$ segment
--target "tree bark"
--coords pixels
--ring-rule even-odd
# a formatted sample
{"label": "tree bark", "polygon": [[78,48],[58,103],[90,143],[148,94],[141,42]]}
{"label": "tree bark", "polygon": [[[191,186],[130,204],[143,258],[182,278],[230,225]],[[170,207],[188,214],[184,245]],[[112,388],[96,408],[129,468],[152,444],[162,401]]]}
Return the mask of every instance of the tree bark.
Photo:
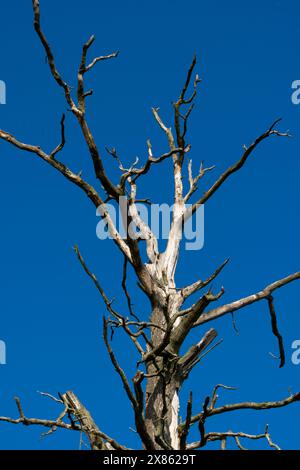
{"label": "tree bark", "polygon": [[[148,365],[147,370],[149,376],[147,379],[146,392],[145,419],[147,430],[155,443],[157,449],[178,449],[179,442],[177,429],[178,427],[179,402],[179,390],[182,383],[181,375],[178,365],[177,356],[173,356],[163,351],[161,356],[157,357],[154,363],[152,362]],[[153,323],[162,325],[166,328],[166,312],[162,306],[155,306],[152,312],[151,320]],[[160,345],[164,337],[164,331],[153,327],[152,332],[152,341],[154,348]]]}

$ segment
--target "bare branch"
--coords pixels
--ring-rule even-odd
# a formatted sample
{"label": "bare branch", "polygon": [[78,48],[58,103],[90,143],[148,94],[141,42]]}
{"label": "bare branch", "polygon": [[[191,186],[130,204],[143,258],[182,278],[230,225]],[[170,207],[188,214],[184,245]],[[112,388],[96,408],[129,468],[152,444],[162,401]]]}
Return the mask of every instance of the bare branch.
{"label": "bare branch", "polygon": [[218,398],[217,392],[219,388],[221,388],[227,390],[235,390],[238,388],[234,387],[228,386],[221,384],[217,384],[214,388],[212,394],[211,400],[210,403],[210,409],[213,409],[215,405]]}
{"label": "bare branch", "polygon": [[[193,101],[196,95],[196,88],[199,81],[197,75],[194,84],[194,90],[190,98],[186,100],[185,95],[190,83],[194,67],[196,63],[196,58],[195,56],[189,69],[185,83],[178,100],[174,104],[174,120],[178,152],[175,152],[173,156],[174,195],[175,206],[174,207],[172,225],[169,234],[167,246],[164,255],[164,269],[170,282],[175,286],[174,280],[174,276],[179,253],[180,242],[182,233],[182,218],[185,211],[184,207],[183,194],[182,167],[185,154],[190,149],[190,145],[185,145],[185,136],[187,129],[187,120],[194,106],[190,106],[185,116],[181,116],[180,109],[182,105],[189,104]],[[158,114],[158,108],[153,108],[152,112],[158,124],[165,133],[168,139],[170,151],[174,151],[176,147],[175,140],[171,129],[166,126]],[[183,132],[181,129],[180,120],[183,119],[184,123]]]}
{"label": "bare branch", "polygon": [[[205,432],[205,423],[208,416],[209,409],[208,409],[210,398],[206,397],[203,404],[203,411],[198,421],[198,427],[200,435],[200,447],[202,447],[206,444],[207,440],[207,436]],[[192,425],[192,418],[190,418],[190,422]]]}
{"label": "bare branch", "polygon": [[85,100],[86,96],[92,95],[92,90],[86,93],[84,90],[84,74],[90,70],[97,62],[117,57],[118,52],[104,56],[96,57],[87,67],[86,63],[86,59],[87,53],[89,49],[93,43],[95,39],[95,35],[92,35],[87,42],[83,46],[82,54],[80,66],[78,72],[78,83],[77,90],[78,108],[84,115],[85,111]]}
{"label": "bare branch", "polygon": [[178,365],[181,367],[183,375],[186,378],[191,370],[198,361],[198,359],[201,354],[214,340],[217,336],[216,330],[212,329],[206,332],[202,339],[195,345],[191,346],[187,352],[182,356],[178,362]]}
{"label": "bare branch", "polygon": [[105,450],[106,448],[105,444],[102,438],[99,434],[99,429],[88,411],[82,404],[77,397],[72,391],[68,391],[62,396],[64,401],[68,407],[69,412],[73,414],[80,426],[82,430],[87,436],[90,443],[91,449],[96,450]]}
{"label": "bare branch", "polygon": [[[131,191],[130,195],[129,208],[129,213],[132,219],[132,220],[140,231],[140,238],[146,242],[146,247],[147,255],[150,262],[155,263],[159,254],[158,246],[158,242],[156,237],[148,225],[144,221],[139,214],[135,203],[136,195],[136,185],[130,178]],[[129,233],[129,237],[133,234]]]}
{"label": "bare branch", "polygon": [[208,349],[202,353],[199,357],[195,362],[193,365],[193,366],[200,362],[203,358],[204,357],[217,347],[221,344],[222,344],[223,340],[222,338],[221,340],[220,340]]}
{"label": "bare branch", "polygon": [[128,261],[125,255],[124,257],[123,268],[122,287],[123,290],[127,301],[128,308],[130,315],[134,318],[139,322],[140,322],[140,320],[136,315],[133,310],[133,308],[131,298],[129,292],[127,288],[126,282],[127,278],[127,269]]}
{"label": "bare branch", "polygon": [[66,166],[62,163],[53,158],[42,150],[41,147],[28,144],[22,142],[18,140],[11,134],[0,129],[0,139],[4,140],[9,143],[21,150],[36,154],[39,157],[61,173],[64,176],[73,183],[80,187],[87,195],[92,202],[97,207],[103,202],[102,200],[96,191],[91,185],[87,183],[78,175],[74,173]]}
{"label": "bare branch", "polygon": [[199,180],[208,172],[213,170],[215,167],[215,165],[205,168],[203,166],[203,162],[201,162],[200,168],[199,172],[196,177],[193,177],[192,170],[192,160],[189,160],[188,168],[189,182],[190,186],[189,190],[184,198],[184,203],[186,203],[198,188],[197,184],[198,184]]}
{"label": "bare branch", "polygon": [[[30,425],[37,425],[51,428],[56,427],[57,427],[69,430],[74,430],[74,427],[72,425],[62,422],[57,422],[56,420],[52,420],[35,418],[19,418],[15,419],[8,417],[0,416],[0,421],[5,422],[7,422],[13,424],[22,424],[27,426]],[[80,428],[76,429],[75,427],[75,430],[80,430]]]}
{"label": "bare branch", "polygon": [[41,29],[40,22],[40,11],[39,0],[32,0],[34,15],[34,27],[36,31],[45,50],[47,57],[51,73],[58,85],[63,88],[66,100],[74,114],[78,114],[78,110],[76,106],[71,97],[70,89],[69,85],[65,82],[58,71],[56,67],[55,60],[51,49],[44,34]]}
{"label": "bare branch", "polygon": [[194,325],[195,327],[216,319],[228,313],[234,312],[247,306],[253,303],[269,297],[272,292],[282,287],[295,280],[300,279],[300,271],[290,275],[269,285],[259,292],[238,300],[209,311],[202,314],[198,321]]}
{"label": "bare branch", "polygon": [[119,169],[123,172],[119,186],[124,188],[125,183],[131,176],[134,183],[139,177],[148,173],[151,168],[153,164],[158,164],[162,162],[177,153],[182,150],[186,153],[190,151],[191,146],[187,146],[185,149],[175,148],[163,154],[158,157],[154,157],[152,151],[152,145],[149,139],[147,141],[148,153],[148,157],[146,163],[140,168],[135,168],[139,161],[138,156],[130,167],[131,168],[125,168],[119,156],[118,156],[115,148],[109,149],[111,148],[106,147],[106,151],[117,161],[119,165]]}
{"label": "bare branch", "polygon": [[69,430],[80,430],[80,426],[75,425],[66,423],[62,421],[58,418],[57,420],[42,419],[34,418],[29,418],[25,416],[19,397],[15,397],[16,404],[19,412],[20,417],[15,419],[13,418],[1,416],[0,418],[0,422],[7,422],[13,424],[22,424],[27,426],[32,425],[44,426],[51,429],[56,428],[61,428]]}
{"label": "bare branch", "polygon": [[[80,68],[78,75],[78,88],[77,90],[79,102],[79,107],[76,106],[71,96],[70,88],[62,78],[57,69],[55,63],[55,59],[49,44],[41,28],[40,21],[40,11],[39,0],[32,0],[34,15],[34,26],[37,33],[45,50],[47,57],[51,73],[59,86],[63,88],[65,94],[66,100],[70,107],[72,112],[77,118],[90,153],[93,162],[95,175],[102,185],[107,194],[117,199],[122,194],[121,190],[114,185],[107,176],[97,147],[84,115],[84,99],[83,74],[84,70]],[[84,45],[81,64],[85,64],[87,50],[93,42],[93,37],[91,37],[89,41]]]}
{"label": "bare branch", "polygon": [[182,430],[180,437],[180,443],[179,447],[181,451],[186,449],[186,443],[190,427],[190,422],[192,414],[192,403],[193,399],[192,392],[190,392],[189,399],[187,403],[186,418],[185,425],[183,429]]}
{"label": "bare branch", "polygon": [[181,103],[186,103],[186,104],[192,100],[190,99],[186,101],[185,99],[185,95],[188,89],[191,79],[194,68],[196,64],[197,59],[195,55],[194,54],[190,67],[189,67],[185,83],[180,94],[179,101]]}
{"label": "bare branch", "polygon": [[94,283],[104,302],[107,308],[107,309],[111,314],[119,319],[121,317],[111,306],[111,302],[107,297],[103,289],[95,275],[90,271],[85,262],[81,254],[77,245],[74,245],[74,250],[76,254],[79,261],[87,275],[91,278]]}
{"label": "bare branch", "polygon": [[[188,71],[185,83],[178,99],[174,104],[174,121],[177,141],[178,147],[185,148],[185,143],[184,139],[186,132],[186,122],[193,108],[193,104],[189,109],[185,116],[181,116],[180,110],[181,106],[192,103],[196,96],[197,91],[196,90],[197,84],[200,80],[196,78],[194,82],[194,89],[192,94],[189,99],[184,98],[189,87],[196,62],[196,56],[194,56],[191,64]],[[178,164],[181,166],[183,161],[184,154],[181,151]],[[183,118],[184,124],[185,126],[183,132],[181,131],[180,118]]]}
{"label": "bare branch", "polygon": [[168,128],[164,123],[158,114],[159,108],[152,108],[152,112],[154,117],[156,121],[160,127],[165,133],[167,137],[169,144],[169,145],[171,152],[176,148],[173,134],[171,128]]}
{"label": "bare branch", "polygon": [[120,249],[128,258],[131,263],[132,257],[129,248],[116,229],[103,201],[93,186],[85,181],[81,176],[81,174],[76,174],[73,172],[65,165],[42,150],[41,147],[28,144],[22,142],[17,139],[11,134],[0,129],[0,139],[4,140],[19,149],[25,151],[36,154],[40,158],[58,171],[67,179],[77,186],[81,188],[87,196],[92,202],[96,208],[100,207],[102,212],[101,215],[105,218],[111,235],[114,241]]}
{"label": "bare branch", "polygon": [[[181,345],[192,327],[193,323],[198,316],[199,312],[193,312],[192,315],[190,311],[180,312],[174,315],[171,320],[167,315],[166,319],[167,327],[162,338],[160,343],[156,345],[154,349],[152,349],[143,355],[141,362],[150,362],[154,360],[164,352],[173,357],[177,356]],[[201,298],[202,305],[201,309],[199,300],[199,310],[204,309],[206,305],[213,300],[217,299],[223,291],[223,290],[216,296],[215,296],[209,292]],[[178,321],[182,315],[186,315],[182,320],[178,324]],[[185,314],[188,312],[189,316]],[[200,354],[202,349],[200,348]],[[211,329],[209,335],[210,336]],[[205,337],[204,342],[205,344]]]}
{"label": "bare branch", "polygon": [[210,303],[219,299],[225,292],[223,286],[219,293],[215,295],[210,291],[205,294],[196,302],[189,308],[185,310],[179,311],[172,319],[173,323],[176,319],[180,319],[179,324],[175,324],[172,332],[170,338],[168,349],[168,351],[174,353],[172,354],[177,354],[180,348],[188,334],[198,320],[202,316],[205,309]]}
{"label": "bare branch", "polygon": [[79,250],[78,246],[75,246],[74,249],[78,259],[87,275],[91,278],[95,285],[102,298],[109,313],[113,316],[118,320],[117,326],[121,326],[131,339],[139,352],[143,355],[144,351],[142,347],[136,338],[138,336],[133,333],[128,326],[126,319],[114,309],[112,307],[112,302],[109,300],[95,275],[90,271],[85,262]]}
{"label": "bare branch", "polygon": [[267,423],[265,430],[265,436],[270,446],[271,447],[275,449],[276,450],[281,450],[281,449],[278,445],[273,442],[269,433],[268,429],[268,425]]}
{"label": "bare branch", "polygon": [[60,124],[61,126],[61,141],[59,145],[50,153],[50,158],[55,158],[55,155],[63,149],[66,141],[65,140],[65,129],[64,125],[65,119],[65,114],[63,114],[61,120]]}
{"label": "bare branch", "polygon": [[213,281],[219,274],[227,264],[229,262],[229,258],[228,258],[216,269],[214,273],[213,273],[205,280],[204,281],[200,280],[182,289],[182,294],[184,298],[185,299],[195,293],[199,290],[205,287]]}
{"label": "bare branch", "polygon": [[[243,451],[247,450],[241,443],[239,439],[239,436],[235,435],[234,438],[235,441],[239,450],[243,450]],[[226,438],[227,437],[223,438],[222,437],[221,442],[224,442],[224,438],[226,442]]]}
{"label": "bare branch", "polygon": [[282,335],[280,333],[278,329],[277,322],[276,312],[275,311],[273,298],[271,295],[267,298],[268,302],[269,310],[271,319],[272,331],[275,337],[277,338],[278,342],[280,357],[280,362],[279,366],[280,368],[284,366],[285,362],[285,353]]}
{"label": "bare branch", "polygon": [[117,442],[117,441],[101,431],[94,421],[88,410],[84,406],[80,401],[76,395],[71,391],[67,391],[65,394],[61,395],[63,402],[66,404],[69,416],[71,413],[76,421],[80,425],[80,429],[85,433],[88,438],[90,443],[91,449],[100,450],[114,449],[117,450],[128,450],[127,448]]}
{"label": "bare branch", "polygon": [[52,400],[57,403],[62,404],[63,404],[63,401],[62,400],[57,398],[49,393],[45,392],[41,392],[40,391],[36,392],[38,393],[42,396],[50,398]]}
{"label": "bare branch", "polygon": [[291,136],[287,132],[283,133],[276,130],[275,127],[282,119],[277,119],[271,126],[267,131],[262,134],[248,147],[244,147],[245,150],[240,160],[226,170],[212,186],[203,195],[193,206],[191,213],[192,214],[197,210],[199,206],[205,203],[219,188],[231,175],[242,168],[252,153],[260,143],[269,137],[273,135],[287,137]]}
{"label": "bare branch", "polygon": [[[205,444],[208,442],[216,441],[220,440],[222,442],[226,442],[227,438],[233,438],[235,441],[239,449],[244,451],[248,449],[241,445],[239,438],[254,440],[266,439],[269,445],[277,450],[281,450],[279,446],[273,443],[273,442],[268,431],[268,424],[266,427],[265,433],[256,435],[242,432],[234,432],[230,431],[226,432],[210,432],[205,435]],[[202,441],[198,441],[190,444],[187,447],[188,450],[193,450],[204,446]]]}
{"label": "bare branch", "polygon": [[133,379],[133,383],[137,402],[138,409],[141,414],[143,414],[144,402],[144,397],[143,390],[141,384],[144,378],[144,374],[143,372],[138,370],[135,375]]}
{"label": "bare branch", "polygon": [[107,330],[108,321],[103,316],[103,338],[112,363],[116,371],[120,377],[127,395],[132,404],[134,408],[137,407],[137,403],[129,384],[128,380],[123,370],[119,365],[108,339]]}
{"label": "bare branch", "polygon": [[[135,175],[136,173],[135,181],[139,176],[147,174],[153,164],[157,164],[163,162],[163,161],[176,153],[182,149],[176,148],[175,148],[166,153],[165,153],[158,157],[154,157],[152,151],[152,145],[149,139],[148,141],[147,141],[148,153],[148,157],[147,161],[144,166],[140,169],[134,171]],[[185,150],[188,151],[188,149]]]}
{"label": "bare branch", "polygon": [[20,401],[19,397],[15,397],[14,400],[15,398],[16,405],[19,412],[20,418],[26,421],[25,415]]}
{"label": "bare branch", "polygon": [[84,79],[83,77],[85,72],[86,66],[86,57],[88,50],[93,43],[95,38],[94,36],[91,36],[89,40],[85,43],[83,47],[81,61],[78,72],[77,96],[79,110],[84,114],[85,112],[85,100],[86,96],[84,88]]}
{"label": "bare branch", "polygon": [[[155,448],[155,446],[152,440],[147,431],[144,419],[139,400],[140,397],[136,398],[135,397],[131,389],[127,378],[125,373],[118,363],[114,353],[108,339],[107,330],[107,321],[103,316],[103,333],[104,341],[112,363],[116,371],[120,377],[127,395],[133,407],[135,415],[135,421],[137,429],[142,440],[147,449],[151,450]],[[139,386],[135,380],[135,387]]]}
{"label": "bare branch", "polygon": [[[225,413],[234,411],[247,409],[258,410],[262,410],[278,408],[287,406],[295,402],[300,401],[300,392],[292,395],[284,399],[276,401],[270,402],[243,402],[234,404],[230,404],[226,405],[216,408],[210,409],[208,415],[209,417]],[[202,416],[203,412],[196,415],[191,418],[191,423],[197,423]],[[184,422],[183,424],[180,426],[184,426]]]}
{"label": "bare branch", "polygon": [[99,56],[93,59],[93,60],[90,64],[85,67],[85,73],[87,72],[99,62],[102,61],[108,60],[114,58],[115,58],[119,55],[119,51],[117,51],[110,54],[102,56]]}

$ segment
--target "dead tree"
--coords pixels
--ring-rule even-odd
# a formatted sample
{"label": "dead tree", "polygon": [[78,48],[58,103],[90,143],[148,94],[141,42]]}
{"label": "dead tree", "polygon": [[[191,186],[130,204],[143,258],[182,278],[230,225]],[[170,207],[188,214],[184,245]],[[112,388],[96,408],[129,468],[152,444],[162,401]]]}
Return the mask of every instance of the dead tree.
{"label": "dead tree", "polygon": [[[83,191],[97,209],[100,205],[116,247],[124,254],[123,280],[122,284],[126,297],[130,315],[116,311],[96,277],[90,270],[76,246],[75,251],[83,268],[98,290],[109,315],[103,318],[103,336],[110,360],[122,383],[133,410],[136,429],[141,441],[141,447],[148,450],[165,449],[194,449],[201,448],[211,441],[220,441],[223,450],[229,437],[234,439],[238,448],[244,449],[239,439],[265,439],[272,448],[279,449],[272,441],[267,427],[261,435],[253,435],[242,432],[206,432],[206,423],[213,416],[244,409],[261,410],[286,406],[300,400],[300,392],[278,401],[257,403],[247,402],[217,406],[218,388],[229,388],[219,383],[205,399],[202,409],[193,414],[192,393],[187,404],[185,421],[179,420],[179,396],[181,387],[191,371],[205,354],[218,344],[214,342],[218,334],[214,328],[208,329],[195,345],[182,353],[182,347],[191,330],[264,299],[270,313],[272,330],[278,341],[281,367],[285,361],[283,343],[277,324],[272,292],[300,278],[300,271],[289,275],[268,285],[260,291],[235,301],[213,308],[214,302],[222,297],[224,289],[214,294],[210,286],[228,262],[222,263],[206,280],[199,280],[185,287],[176,287],[175,274],[181,243],[182,228],[188,218],[194,216],[198,208],[209,200],[233,174],[241,169],[259,145],[272,136],[287,137],[288,133],[277,131],[278,119],[250,145],[244,148],[241,158],[230,167],[187,210],[187,204],[196,192],[198,183],[212,167],[206,168],[201,164],[199,172],[193,176],[191,160],[187,158],[191,147],[187,141],[188,124],[194,105],[200,80],[194,73],[196,57],[192,62],[187,74],[186,80],[177,100],[173,103],[174,121],[172,128],[162,120],[157,108],[152,109],[155,121],[165,135],[168,148],[165,154],[154,156],[151,143],[147,143],[148,155],[145,164],[139,167],[136,161],[129,168],[125,168],[116,150],[108,150],[121,169],[120,179],[116,184],[108,177],[100,152],[86,118],[86,102],[93,90],[85,90],[85,76],[99,62],[117,57],[118,53],[97,57],[88,63],[87,55],[94,41],[93,36],[84,44],[77,76],[77,89],[75,93],[63,78],[56,65],[54,56],[41,26],[39,0],[33,0],[34,27],[46,54],[51,74],[64,95],[69,110],[74,116],[82,132],[93,166],[99,187],[94,187],[79,174],[75,173],[58,158],[65,145],[65,115],[61,120],[61,138],[59,144],[49,154],[39,146],[25,143],[6,131],[0,130],[0,138],[20,150],[29,152],[42,159]],[[137,185],[152,167],[168,159],[172,165],[174,181],[174,211],[166,249],[160,253],[157,238],[148,225],[141,218],[137,209]],[[16,402],[19,413],[19,418],[0,417],[0,420],[17,424],[46,426],[51,434],[58,428],[83,432],[87,436],[91,449],[127,449],[101,430],[73,392],[68,391],[57,398],[44,393],[63,407],[58,419],[51,420],[27,418],[17,397]],[[121,328],[136,347],[139,359],[136,373],[131,381],[126,375],[114,353],[108,333],[110,328]],[[151,304],[150,318],[140,320],[132,310],[131,298],[126,286],[127,268],[130,264],[140,287]],[[111,200],[118,204],[121,196],[128,196],[122,214],[127,223],[133,222],[140,231],[140,238],[136,239],[129,234],[125,239],[121,237],[106,207],[107,202]],[[189,432],[192,425],[198,426],[200,439],[196,442],[188,443]],[[189,187],[183,187],[183,172],[187,164]],[[195,293],[199,298],[189,307],[185,307],[187,300]],[[145,261],[141,249],[142,242],[146,244],[147,259]]]}

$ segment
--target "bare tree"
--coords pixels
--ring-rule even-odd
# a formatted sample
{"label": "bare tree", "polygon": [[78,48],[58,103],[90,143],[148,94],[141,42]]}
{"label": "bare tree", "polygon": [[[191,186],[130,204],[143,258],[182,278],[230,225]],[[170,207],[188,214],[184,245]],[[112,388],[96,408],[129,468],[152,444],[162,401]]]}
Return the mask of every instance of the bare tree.
{"label": "bare tree", "polygon": [[[76,95],[57,69],[53,53],[41,27],[39,0],[33,0],[34,27],[46,54],[51,74],[64,95],[69,109],[76,119],[81,130],[93,165],[99,188],[95,188],[79,174],[74,172],[57,158],[65,144],[65,115],[61,120],[61,140],[55,149],[48,154],[41,147],[25,143],[6,131],[0,130],[0,138],[21,150],[30,152],[45,161],[84,192],[97,209],[101,205],[101,215],[106,221],[115,244],[124,256],[122,287],[125,293],[129,316],[116,310],[97,279],[85,262],[79,250],[75,247],[77,257],[87,275],[93,282],[103,300],[108,313],[103,319],[103,336],[110,360],[122,383],[133,410],[136,428],[142,447],[148,450],[165,449],[194,449],[201,448],[211,441],[220,441],[221,449],[225,448],[227,439],[234,439],[239,450],[244,448],[239,439],[264,439],[273,448],[278,449],[271,439],[267,426],[262,434],[253,435],[242,432],[206,432],[206,423],[213,416],[244,409],[261,410],[286,406],[300,400],[300,392],[275,402],[246,402],[217,406],[218,390],[227,387],[221,384],[216,385],[212,393],[205,398],[202,409],[193,414],[192,392],[187,403],[184,421],[179,418],[179,395],[182,385],[202,357],[218,344],[216,330],[210,327],[197,343],[182,353],[182,346],[191,330],[264,299],[270,314],[272,331],[278,342],[281,368],[285,361],[283,341],[278,329],[273,297],[274,291],[300,278],[300,271],[289,275],[268,285],[260,291],[227,304],[213,307],[214,302],[222,297],[224,289],[214,294],[210,286],[229,261],[224,261],[208,278],[183,287],[176,287],[175,274],[181,243],[183,226],[189,218],[194,216],[199,207],[208,201],[231,175],[241,169],[258,146],[270,137],[287,137],[288,133],[277,131],[278,119],[249,146],[244,148],[241,158],[216,179],[215,183],[187,209],[187,204],[197,190],[197,184],[213,167],[206,168],[201,164],[199,172],[193,176],[191,160],[187,158],[191,147],[186,139],[189,119],[194,106],[200,79],[194,73],[196,58],[192,60],[183,88],[173,105],[174,123],[172,128],[164,123],[157,108],[152,109],[154,119],[166,137],[168,150],[160,156],[154,156],[151,143],[147,142],[148,156],[144,165],[138,167],[138,162],[134,162],[130,168],[125,168],[115,149],[107,149],[119,166],[121,174],[119,182],[115,183],[108,176],[98,147],[86,117],[86,101],[93,91],[85,89],[85,76],[99,62],[117,57],[117,52],[87,61],[87,54],[94,41],[93,35],[84,45],[77,76],[77,90]],[[174,183],[174,210],[166,249],[160,253],[157,237],[141,217],[137,208],[137,185],[152,168],[167,159],[171,161]],[[48,433],[52,433],[58,428],[82,432],[87,436],[92,449],[105,449],[126,450],[125,446],[103,432],[73,392],[68,391],[57,398],[47,393],[42,394],[58,403],[63,408],[57,419],[52,420],[29,418],[25,415],[19,399],[15,398],[19,414],[19,418],[0,417],[0,421],[28,425],[41,425],[49,428]],[[136,348],[138,356],[137,370],[132,380],[127,377],[116,356],[112,347],[109,330],[123,329]],[[148,319],[141,319],[133,312],[131,297],[127,288],[127,268],[129,264],[133,269],[139,285],[151,305],[151,314]],[[123,220],[128,227],[132,221],[141,233],[139,238],[121,236],[107,209],[108,200],[118,204],[121,196],[126,205],[122,209]],[[189,431],[192,425],[198,426],[200,439],[196,442],[188,442]],[[183,186],[183,172],[187,164],[189,186],[186,190]],[[198,295],[198,299],[188,307],[183,306],[192,295]],[[141,248],[144,242],[146,246],[146,261]]]}

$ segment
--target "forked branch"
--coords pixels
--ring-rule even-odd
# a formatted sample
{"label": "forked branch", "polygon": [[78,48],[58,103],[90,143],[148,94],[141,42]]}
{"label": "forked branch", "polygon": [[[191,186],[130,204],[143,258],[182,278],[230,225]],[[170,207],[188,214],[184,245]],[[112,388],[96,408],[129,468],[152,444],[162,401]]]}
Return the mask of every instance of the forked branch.
{"label": "forked branch", "polygon": [[263,299],[267,299],[274,291],[292,282],[300,279],[300,272],[296,272],[267,286],[263,290],[251,295],[221,306],[207,312],[201,314],[200,318],[194,325],[195,327],[203,324],[210,321],[215,320],[226,314],[236,311],[254,303]]}
{"label": "forked branch", "polygon": [[[83,76],[86,71],[85,61],[86,59],[86,53],[93,41],[93,37],[84,45],[80,68],[78,74],[78,80],[77,95],[79,103],[76,105],[71,95],[71,88],[63,79],[56,66],[54,55],[44,33],[43,33],[40,22],[40,9],[39,0],[32,0],[34,15],[34,26],[46,53],[51,73],[57,83],[64,91],[65,97],[71,111],[76,117],[78,121],[91,156],[93,163],[95,175],[108,195],[116,199],[122,194],[122,191],[113,184],[107,176],[103,164],[101,157],[92,134],[90,130],[84,115],[85,111],[84,100],[85,100],[83,80]],[[92,66],[93,63],[88,66],[88,71]]]}
{"label": "forked branch", "polygon": [[191,213],[192,214],[197,210],[199,206],[207,202],[213,195],[223,184],[230,176],[242,168],[246,162],[253,152],[261,142],[274,135],[281,137],[290,137],[290,134],[287,132],[281,132],[275,129],[276,125],[282,120],[278,118],[270,127],[269,129],[262,134],[248,147],[244,146],[244,152],[241,158],[233,165],[226,170],[218,179],[202,196],[193,206]]}
{"label": "forked branch", "polygon": [[[206,417],[209,417],[239,410],[243,410],[247,409],[256,410],[260,411],[261,410],[273,409],[287,406],[293,403],[300,401],[300,392],[293,394],[288,397],[281,400],[276,401],[264,402],[243,402],[221,406],[217,408],[208,409]],[[203,411],[198,414],[193,416],[190,420],[191,424],[196,423],[203,417]],[[180,428],[184,426],[184,422],[180,427]]]}
{"label": "forked branch", "polygon": [[227,441],[230,437],[234,439],[239,450],[248,450],[240,443],[240,438],[245,439],[253,440],[257,440],[266,439],[270,447],[276,450],[281,450],[279,446],[273,442],[269,433],[268,425],[266,425],[265,432],[261,434],[252,434],[241,432],[234,432],[230,431],[226,432],[209,432],[205,434],[204,439],[204,443],[201,441],[191,443],[187,445],[187,450],[192,450],[200,448],[207,444],[209,442],[217,441],[221,441],[221,449],[225,450]]}
{"label": "forked branch", "polygon": [[[64,394],[59,396],[62,398],[59,400],[47,393],[43,393],[43,395],[50,397],[65,407],[56,420],[33,418],[28,418],[25,414],[20,399],[15,396],[15,400],[19,415],[19,418],[13,418],[1,416],[0,421],[15,424],[22,424],[26,426],[41,426],[49,429],[50,430],[42,435],[45,436],[51,434],[57,430],[58,428],[67,430],[83,432],[87,437],[90,443],[92,449],[101,450],[106,450],[110,449],[119,450],[129,450],[125,446],[121,445],[117,441],[101,431],[95,423],[87,409],[85,408],[72,391],[69,391]],[[68,423],[64,421],[67,416],[70,422]]]}

